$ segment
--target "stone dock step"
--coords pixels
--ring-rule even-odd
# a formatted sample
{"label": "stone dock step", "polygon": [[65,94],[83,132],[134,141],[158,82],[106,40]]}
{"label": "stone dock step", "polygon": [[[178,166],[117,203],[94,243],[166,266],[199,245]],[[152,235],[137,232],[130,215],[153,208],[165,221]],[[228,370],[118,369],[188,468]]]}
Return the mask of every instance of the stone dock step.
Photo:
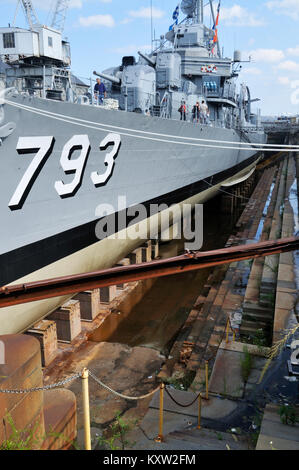
{"label": "stone dock step", "polygon": [[[298,292],[296,284],[294,268],[294,258],[293,253],[284,253],[279,256],[279,262],[277,280],[276,296],[275,301],[275,310],[273,330],[273,342],[280,340],[287,325],[290,311],[292,311],[298,298]],[[285,238],[293,236],[295,230],[294,217],[294,211],[290,199],[290,190],[295,181],[296,175],[296,171],[295,160],[290,155],[286,180],[286,192],[283,209],[282,218],[282,224],[281,237]]]}
{"label": "stone dock step", "polygon": [[272,309],[270,314],[266,312],[259,313],[253,312],[255,313],[246,311],[246,313],[245,315],[243,311],[243,317],[244,321],[252,321],[261,322],[267,324],[272,323],[273,319],[273,314]]}
{"label": "stone dock step", "polygon": [[[278,186],[274,210],[272,215],[271,230],[270,228],[269,240],[274,240],[281,237],[282,222],[281,213],[281,209],[286,193],[286,177],[288,165],[288,158],[282,164],[282,168],[281,173],[277,179],[276,186]],[[271,293],[271,289],[275,288],[277,279],[277,270],[279,259],[279,255],[274,255],[270,256],[267,256],[264,260],[263,270],[261,278],[260,289],[260,303],[263,305],[267,305],[271,306],[271,298],[263,297],[263,294]]]}
{"label": "stone dock step", "polygon": [[[254,319],[256,322],[256,330],[265,329],[268,335],[267,341],[273,340],[271,332],[273,328],[274,318],[277,277],[279,268],[280,256],[275,255],[254,260],[248,282],[243,305],[243,319],[240,331],[243,335],[255,336],[254,328],[254,324],[250,323]],[[288,177],[292,163],[292,157],[287,156],[279,165],[276,176],[274,174],[274,186],[263,229],[260,240],[264,241],[268,239],[273,240],[282,237],[283,223],[282,208],[289,191],[291,184],[291,177],[288,184]],[[261,325],[265,322],[265,326]]]}
{"label": "stone dock step", "polygon": [[266,308],[262,306],[261,306],[256,302],[247,302],[249,303],[244,302],[243,305],[244,312],[246,312],[246,314],[261,315],[259,314],[270,316],[268,317],[272,316],[273,312],[273,309],[271,308]]}
{"label": "stone dock step", "polygon": [[242,326],[241,324],[240,331],[241,335],[247,335],[251,336],[257,332],[257,330],[262,330],[264,331],[269,330],[270,327],[268,323],[256,321],[252,321],[244,320],[246,321],[242,321]]}
{"label": "stone dock step", "polygon": [[[243,309],[244,313],[252,312],[251,307],[251,303],[257,304],[259,299],[260,287],[264,264],[264,257],[261,257],[254,260],[252,265],[250,274],[244,298]],[[275,203],[277,194],[283,165],[281,164],[276,174],[272,169],[271,177],[276,178],[276,183],[273,190],[271,200],[268,209],[264,224],[263,230],[259,241],[266,241],[269,239],[269,235],[271,228],[272,218],[274,211]]]}

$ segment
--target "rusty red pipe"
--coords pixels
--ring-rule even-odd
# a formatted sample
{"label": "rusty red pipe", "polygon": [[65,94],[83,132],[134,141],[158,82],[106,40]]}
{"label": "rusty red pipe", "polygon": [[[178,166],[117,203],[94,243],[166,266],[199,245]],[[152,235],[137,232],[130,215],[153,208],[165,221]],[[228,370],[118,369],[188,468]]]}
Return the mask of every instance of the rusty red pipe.
{"label": "rusty red pipe", "polygon": [[290,238],[247,245],[242,245],[234,247],[205,252],[199,252],[189,253],[179,256],[163,260],[159,260],[148,263],[113,268],[109,269],[28,283],[24,284],[7,286],[0,288],[0,308],[56,297],[75,294],[82,291],[135,281],[161,277],[226,264],[233,262],[251,259],[292,251],[299,249],[299,237]]}

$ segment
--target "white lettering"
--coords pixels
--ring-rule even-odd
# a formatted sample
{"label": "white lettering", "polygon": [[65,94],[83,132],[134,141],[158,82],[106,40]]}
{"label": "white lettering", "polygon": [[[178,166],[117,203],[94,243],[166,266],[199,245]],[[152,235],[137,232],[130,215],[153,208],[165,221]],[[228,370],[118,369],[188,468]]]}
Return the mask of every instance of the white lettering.
{"label": "white lettering", "polygon": [[101,150],[105,150],[110,144],[113,144],[113,148],[111,152],[106,154],[105,161],[104,163],[107,167],[105,173],[101,174],[97,172],[93,172],[91,175],[91,179],[95,186],[98,186],[106,183],[112,174],[115,163],[115,159],[117,156],[121,143],[121,139],[119,134],[113,134],[111,133],[101,142],[100,147]]}
{"label": "white lettering", "polygon": [[20,182],[12,198],[9,203],[9,206],[12,210],[21,208],[44,163],[51,153],[51,149],[55,140],[53,136],[47,137],[20,137],[16,148],[19,153],[32,153],[38,149],[39,149]]}
{"label": "white lettering", "polygon": [[[63,197],[68,196],[72,196],[78,190],[82,183],[82,180],[87,159],[91,148],[90,145],[89,139],[87,135],[77,135],[72,137],[67,143],[64,147],[62,153],[60,162],[61,166],[66,174],[71,173],[75,173],[74,180],[70,183],[66,184],[62,181],[57,181],[55,184],[55,188],[59,196]],[[81,149],[80,156],[76,159],[72,161],[71,157],[74,151]]]}

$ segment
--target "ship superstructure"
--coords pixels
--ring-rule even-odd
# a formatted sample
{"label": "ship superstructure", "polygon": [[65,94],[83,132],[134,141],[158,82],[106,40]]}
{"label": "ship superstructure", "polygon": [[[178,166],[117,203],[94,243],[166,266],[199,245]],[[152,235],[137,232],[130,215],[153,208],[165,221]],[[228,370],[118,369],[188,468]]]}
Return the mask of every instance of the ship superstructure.
{"label": "ship superstructure", "polygon": [[[260,113],[257,117],[251,113],[251,98],[249,88],[243,83],[238,91],[236,83],[240,69],[241,55],[240,51],[235,51],[233,59],[222,57],[219,41],[214,29],[207,28],[203,22],[203,0],[186,0],[182,2],[182,10],[188,15],[180,24],[174,24],[166,35],[160,37],[161,43],[157,49],[148,55],[139,51],[139,59],[137,63],[134,56],[124,56],[121,65],[95,74],[103,78],[108,89],[110,96],[118,100],[120,109],[127,111],[152,115],[172,119],[179,119],[180,115],[178,110],[184,102],[191,118],[192,108],[198,102],[206,101],[209,108],[209,123],[213,126],[231,128],[260,127]],[[216,21],[212,0],[210,6],[213,19]]]}

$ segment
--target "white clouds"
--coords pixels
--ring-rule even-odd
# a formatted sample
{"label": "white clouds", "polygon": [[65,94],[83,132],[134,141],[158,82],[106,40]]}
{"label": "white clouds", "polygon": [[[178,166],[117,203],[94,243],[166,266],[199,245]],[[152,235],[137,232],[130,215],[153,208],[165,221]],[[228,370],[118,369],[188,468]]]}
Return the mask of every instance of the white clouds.
{"label": "white clouds", "polygon": [[290,77],[281,76],[280,75],[277,79],[280,84],[283,85],[287,85],[287,86],[291,84],[291,82],[289,78]]}
{"label": "white clouds", "polygon": [[299,56],[299,45],[298,45],[293,48],[291,48],[287,49],[287,54],[291,56]]}
{"label": "white clouds", "polygon": [[120,20],[120,24],[125,24],[123,25],[131,23],[133,20],[132,18],[124,18],[121,22]]}
{"label": "white clouds", "polygon": [[[133,10],[129,12],[129,15],[134,18],[151,18],[151,8],[147,7],[143,7],[138,10]],[[154,19],[161,19],[165,14],[165,12],[157,8],[153,7],[152,11],[152,15]]]}
{"label": "white clouds", "polygon": [[255,27],[264,25],[264,21],[258,18],[257,18],[255,14],[251,13],[245,8],[244,8],[236,4],[229,8],[222,7],[221,12],[221,18],[227,25],[242,26],[248,26]]}
{"label": "white clouds", "polygon": [[[299,73],[299,63],[293,60],[283,60],[285,61],[280,61],[280,63],[274,69],[278,70],[282,70],[287,72],[290,74],[294,73],[297,74]],[[292,48],[288,48],[286,51],[286,56],[292,56],[299,57],[299,45],[296,46]],[[283,76],[281,76],[277,78],[280,84],[286,85],[291,84],[291,81],[289,77]]]}
{"label": "white clouds", "polygon": [[278,14],[282,14],[290,17],[295,20],[299,20],[299,1],[297,0],[276,0],[272,1],[267,1],[266,6],[271,10]]}
{"label": "white clouds", "polygon": [[250,51],[249,55],[251,56],[252,60],[256,62],[277,63],[285,58],[285,54],[282,50],[272,49],[258,49]]}
{"label": "white clouds", "polygon": [[138,10],[133,10],[129,11],[128,16],[123,19],[120,23],[121,24],[128,24],[132,22],[133,20],[142,18],[143,19],[150,19],[152,14],[153,19],[160,19],[164,17],[165,13],[165,12],[158,8],[153,7],[152,10],[148,7],[142,7]]}
{"label": "white clouds", "polygon": [[109,14],[105,15],[97,15],[86,17],[81,17],[79,18],[79,22],[80,26],[87,27],[99,26],[110,27],[110,28],[115,26],[115,22],[113,17]]}
{"label": "white clouds", "polygon": [[291,72],[299,72],[299,64],[293,61],[289,60],[282,62],[276,67],[280,70],[285,70]]}
{"label": "white clouds", "polygon": [[290,92],[290,100],[291,104],[295,105],[299,105],[299,81],[298,79],[294,80],[290,80],[290,78],[286,76],[279,76],[277,80],[282,85],[286,86],[292,90],[294,90],[295,91]]}

